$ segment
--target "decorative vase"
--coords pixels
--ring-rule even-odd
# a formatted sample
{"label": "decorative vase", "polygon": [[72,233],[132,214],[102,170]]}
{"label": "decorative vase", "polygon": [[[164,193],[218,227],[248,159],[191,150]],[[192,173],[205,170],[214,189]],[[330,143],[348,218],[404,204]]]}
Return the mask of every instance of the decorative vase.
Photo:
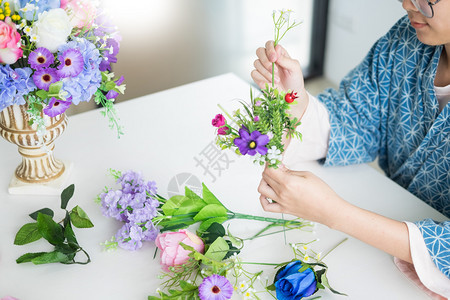
{"label": "decorative vase", "polygon": [[17,168],[11,180],[8,190],[9,194],[32,194],[59,195],[71,170],[71,164],[54,158],[53,152],[55,139],[62,134],[66,127],[68,121],[66,115],[62,114],[52,118],[42,114],[45,122],[46,131],[40,140],[36,130],[36,125],[29,126],[29,117],[27,113],[28,105],[12,105],[0,111],[0,135],[9,142],[17,145],[19,153],[22,157],[22,162]]}

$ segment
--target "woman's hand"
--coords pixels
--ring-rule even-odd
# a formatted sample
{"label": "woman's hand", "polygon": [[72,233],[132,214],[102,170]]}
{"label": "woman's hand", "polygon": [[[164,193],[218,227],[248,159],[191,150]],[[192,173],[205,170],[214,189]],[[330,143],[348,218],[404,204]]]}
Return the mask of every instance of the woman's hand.
{"label": "woman's hand", "polygon": [[[262,175],[262,179],[258,189],[260,195],[260,201],[265,211],[291,214],[306,219],[324,224],[331,227],[333,226],[333,214],[341,205],[345,205],[346,202],[341,198],[324,182],[312,173],[303,171],[293,171],[289,170],[282,165],[279,169],[269,168],[266,167]],[[267,200],[272,199],[274,202]]]}
{"label": "woman's hand", "polygon": [[272,63],[275,63],[275,73],[274,82],[275,86],[282,90],[287,92],[289,90],[296,92],[298,96],[298,104],[291,106],[291,114],[299,119],[303,116],[309,101],[308,95],[304,86],[304,80],[300,64],[297,60],[291,58],[286,50],[280,45],[274,46],[274,41],[269,41],[265,44],[265,48],[261,47],[257,49],[256,53],[258,58],[254,63],[255,68],[251,73],[252,78],[257,85],[264,90],[266,83],[270,85],[272,82]]}
{"label": "woman's hand", "polygon": [[315,175],[309,172],[288,170],[283,165],[279,169],[265,168],[258,190],[261,194],[260,201],[265,211],[291,214],[308,220],[317,222],[350,235],[362,241],[410,263],[412,262],[409,243],[408,227],[403,223],[357,207],[340,198],[328,185]]}

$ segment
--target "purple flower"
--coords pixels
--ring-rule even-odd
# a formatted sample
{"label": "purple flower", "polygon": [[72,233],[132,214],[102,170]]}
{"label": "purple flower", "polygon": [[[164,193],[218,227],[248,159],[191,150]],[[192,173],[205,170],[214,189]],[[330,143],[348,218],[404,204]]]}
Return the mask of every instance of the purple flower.
{"label": "purple flower", "polygon": [[56,70],[51,68],[47,68],[43,69],[39,69],[35,71],[32,77],[35,84],[39,89],[42,89],[48,91],[51,84],[60,80]]}
{"label": "purple flower", "polygon": [[63,113],[70,107],[71,103],[70,101],[65,101],[52,97],[47,107],[43,109],[43,112],[47,115],[51,117],[54,117]]}
{"label": "purple flower", "polygon": [[117,61],[117,57],[116,57],[119,51],[119,44],[115,39],[111,38],[109,38],[106,43],[106,45],[105,49],[103,53],[103,57],[102,62],[101,62],[99,67],[100,71],[105,71],[107,70],[111,71],[111,63],[116,63]]}
{"label": "purple flower", "polygon": [[49,67],[53,62],[54,64],[54,56],[47,48],[41,47],[30,53],[28,60],[28,62],[32,68],[36,70]]}
{"label": "purple flower", "polygon": [[142,247],[141,234],[142,236],[142,229],[134,224],[127,223],[122,226],[122,227],[116,234],[115,238],[121,248],[134,251]]}
{"label": "purple flower", "polygon": [[59,53],[63,53],[69,49],[76,49],[83,54],[84,65],[80,74],[75,77],[68,77],[63,79],[63,85],[62,90],[68,93],[72,98],[72,103],[76,105],[82,101],[89,101],[100,86],[102,81],[101,73],[99,69],[99,65],[101,61],[100,53],[94,44],[83,38],[80,38],[75,41],[71,41],[59,47]]}
{"label": "purple flower", "polygon": [[[113,90],[109,90],[111,91],[108,91],[105,97],[107,98],[105,99],[115,99],[119,94],[119,93]],[[124,77],[122,76],[117,80],[115,82],[117,86],[119,86],[123,83],[124,79]]]}
{"label": "purple flower", "polygon": [[122,191],[118,190],[116,191],[112,190],[109,190],[109,191],[101,194],[100,196],[102,208],[101,209],[104,216],[112,217],[115,218],[120,219],[120,211],[118,207],[118,201],[121,199],[122,195]]}
{"label": "purple flower", "polygon": [[83,70],[84,63],[82,55],[79,50],[75,49],[68,49],[58,55],[58,58],[61,64],[58,68],[58,73],[61,78],[71,77],[75,77],[79,75]]}
{"label": "purple flower", "polygon": [[198,286],[199,294],[199,298],[202,300],[223,300],[230,299],[233,293],[233,288],[231,284],[226,277],[215,274],[211,275],[211,276],[204,278],[203,282]]}
{"label": "purple flower", "polygon": [[265,146],[270,140],[268,136],[262,134],[258,131],[254,131],[250,134],[243,126],[239,131],[240,137],[234,139],[234,143],[239,149],[242,155],[247,155],[253,156],[257,153],[264,155],[266,154],[268,150]]}

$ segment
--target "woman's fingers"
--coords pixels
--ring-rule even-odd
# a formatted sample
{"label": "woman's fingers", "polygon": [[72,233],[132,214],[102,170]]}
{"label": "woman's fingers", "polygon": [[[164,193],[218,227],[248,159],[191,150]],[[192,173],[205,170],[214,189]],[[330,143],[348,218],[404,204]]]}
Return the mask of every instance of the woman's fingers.
{"label": "woman's fingers", "polygon": [[273,202],[266,197],[265,198],[262,194],[260,197],[260,201],[262,208],[263,206],[264,211],[278,213],[282,213],[283,211],[283,210],[280,204],[275,202]]}
{"label": "woman's fingers", "polygon": [[263,66],[260,60],[255,60],[254,65],[255,69],[264,77],[267,82],[271,83],[272,79],[272,74],[270,69],[270,71]]}

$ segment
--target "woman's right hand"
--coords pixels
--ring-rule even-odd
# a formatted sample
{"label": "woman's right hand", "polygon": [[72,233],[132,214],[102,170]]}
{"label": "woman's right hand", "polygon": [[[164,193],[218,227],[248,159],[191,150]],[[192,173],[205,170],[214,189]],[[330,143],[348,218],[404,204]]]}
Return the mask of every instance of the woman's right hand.
{"label": "woman's right hand", "polygon": [[280,89],[287,92],[289,90],[297,93],[298,99],[297,98],[298,104],[291,106],[290,113],[295,117],[301,119],[309,103],[309,98],[304,85],[304,80],[299,61],[291,58],[286,50],[280,45],[274,46],[274,41],[269,41],[265,43],[265,48],[261,47],[257,49],[256,53],[258,58],[254,63],[254,69],[251,74],[253,80],[261,89],[265,89],[266,83],[271,85],[272,81],[272,62],[275,62],[274,85]]}
{"label": "woman's right hand", "polygon": [[251,76],[255,83],[262,89],[264,89],[266,83],[271,84],[272,82],[272,63],[275,63],[275,86],[285,91],[290,90],[300,93],[304,90],[304,81],[301,69],[300,64],[297,60],[291,58],[286,50],[280,45],[274,46],[274,41],[269,41],[265,43],[265,48],[261,47],[256,50],[256,53],[258,58],[254,63],[255,70],[252,71]]}

